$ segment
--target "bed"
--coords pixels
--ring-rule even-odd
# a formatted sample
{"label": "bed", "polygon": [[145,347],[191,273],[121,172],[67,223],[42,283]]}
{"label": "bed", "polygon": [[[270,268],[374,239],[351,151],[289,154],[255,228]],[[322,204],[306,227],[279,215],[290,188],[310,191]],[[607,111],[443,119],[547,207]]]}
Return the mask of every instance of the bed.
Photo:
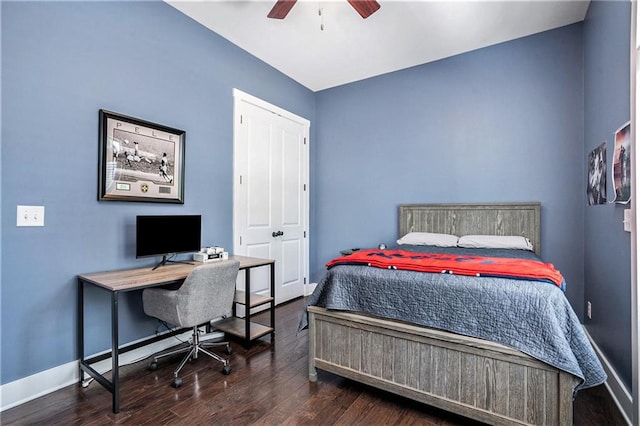
{"label": "bed", "polygon": [[[317,368],[489,424],[572,425],[574,395],[579,389],[603,383],[606,376],[562,290],[551,284],[499,277],[487,278],[463,277],[455,275],[371,268],[365,265],[339,264],[328,271],[315,290],[301,324],[309,327],[309,380],[317,381]],[[541,254],[540,203],[502,203],[498,204],[440,204],[400,205],[399,210],[399,236],[414,232],[453,234],[460,236],[474,234],[528,237],[536,256]],[[513,296],[521,293],[534,302],[531,308]],[[374,295],[358,296],[359,288],[365,288]],[[474,288],[468,294],[456,293],[465,288]],[[444,294],[454,293],[454,300],[447,299]],[[488,313],[493,308],[498,314]]]}

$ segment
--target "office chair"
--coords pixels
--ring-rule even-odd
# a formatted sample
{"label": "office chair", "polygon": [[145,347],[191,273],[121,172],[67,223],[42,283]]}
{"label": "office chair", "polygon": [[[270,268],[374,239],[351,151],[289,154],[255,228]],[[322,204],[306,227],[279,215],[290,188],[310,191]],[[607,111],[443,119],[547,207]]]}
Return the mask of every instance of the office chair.
{"label": "office chair", "polygon": [[183,347],[156,354],[149,366],[149,370],[156,370],[158,358],[169,356],[183,352],[187,352],[175,371],[172,386],[177,388],[182,385],[182,380],[178,375],[185,364],[189,359],[196,360],[200,351],[223,363],[222,373],[227,375],[231,373],[231,368],[227,360],[204,348],[214,346],[225,346],[225,352],[231,355],[231,348],[228,342],[201,342],[198,327],[204,324],[209,324],[210,320],[229,314],[232,310],[234,296],[239,265],[239,261],[223,260],[200,266],[193,269],[178,290],[172,290],[161,288],[150,288],[143,291],[143,305],[145,314],[155,317],[167,323],[186,328],[192,328],[193,332],[191,340]]}

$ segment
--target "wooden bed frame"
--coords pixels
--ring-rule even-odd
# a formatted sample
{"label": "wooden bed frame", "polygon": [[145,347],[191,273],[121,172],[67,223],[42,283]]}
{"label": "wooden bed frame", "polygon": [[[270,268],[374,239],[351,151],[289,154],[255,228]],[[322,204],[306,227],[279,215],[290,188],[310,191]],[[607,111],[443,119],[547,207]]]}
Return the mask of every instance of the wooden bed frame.
{"label": "wooden bed frame", "polygon": [[[492,342],[401,322],[382,319],[368,315],[336,311],[309,306],[309,381],[317,381],[317,368],[390,392],[480,421],[497,425],[572,425],[573,413],[573,390],[578,381],[574,376],[535,359],[517,350]],[[530,239],[536,252],[540,255],[540,203],[511,203],[507,204],[442,204],[400,205],[399,210],[399,235],[412,231],[433,232],[461,235],[479,234],[488,235],[521,235]]]}

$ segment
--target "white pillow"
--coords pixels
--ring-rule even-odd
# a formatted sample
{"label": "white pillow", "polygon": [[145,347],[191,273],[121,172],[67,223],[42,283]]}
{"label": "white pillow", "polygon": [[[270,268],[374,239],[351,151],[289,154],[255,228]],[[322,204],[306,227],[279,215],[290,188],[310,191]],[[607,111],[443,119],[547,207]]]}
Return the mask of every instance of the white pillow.
{"label": "white pillow", "polygon": [[398,240],[397,239],[397,244],[402,245],[404,244],[409,245],[429,245],[443,247],[456,247],[458,240],[458,236],[447,234],[420,232],[410,232]]}
{"label": "white pillow", "polygon": [[520,236],[505,236],[483,235],[467,235],[459,238],[458,243],[458,247],[469,248],[492,248],[515,249],[526,250],[533,251],[533,246],[527,238]]}

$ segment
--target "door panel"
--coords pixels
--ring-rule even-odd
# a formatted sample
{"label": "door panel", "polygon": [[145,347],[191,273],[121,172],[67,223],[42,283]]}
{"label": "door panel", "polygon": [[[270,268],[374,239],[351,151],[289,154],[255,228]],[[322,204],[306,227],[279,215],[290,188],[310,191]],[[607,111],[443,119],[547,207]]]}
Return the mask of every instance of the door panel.
{"label": "door panel", "polygon": [[296,134],[292,135],[286,134],[283,137],[282,155],[283,159],[283,184],[282,189],[283,193],[282,226],[301,226],[301,215],[302,188],[299,186],[302,184],[301,161],[301,142],[296,138]]}
{"label": "door panel", "polygon": [[247,168],[246,174],[247,228],[257,230],[271,228],[271,202],[272,182],[270,178],[272,174],[270,157],[271,145],[270,127],[267,121],[270,115],[265,117],[257,114],[246,118],[246,125],[247,129],[246,142],[247,146],[246,151]]}
{"label": "door panel", "polygon": [[281,299],[288,300],[300,296],[298,293],[299,287],[303,282],[303,278],[300,261],[302,250],[300,239],[282,240],[282,253],[281,257],[282,267]]}

